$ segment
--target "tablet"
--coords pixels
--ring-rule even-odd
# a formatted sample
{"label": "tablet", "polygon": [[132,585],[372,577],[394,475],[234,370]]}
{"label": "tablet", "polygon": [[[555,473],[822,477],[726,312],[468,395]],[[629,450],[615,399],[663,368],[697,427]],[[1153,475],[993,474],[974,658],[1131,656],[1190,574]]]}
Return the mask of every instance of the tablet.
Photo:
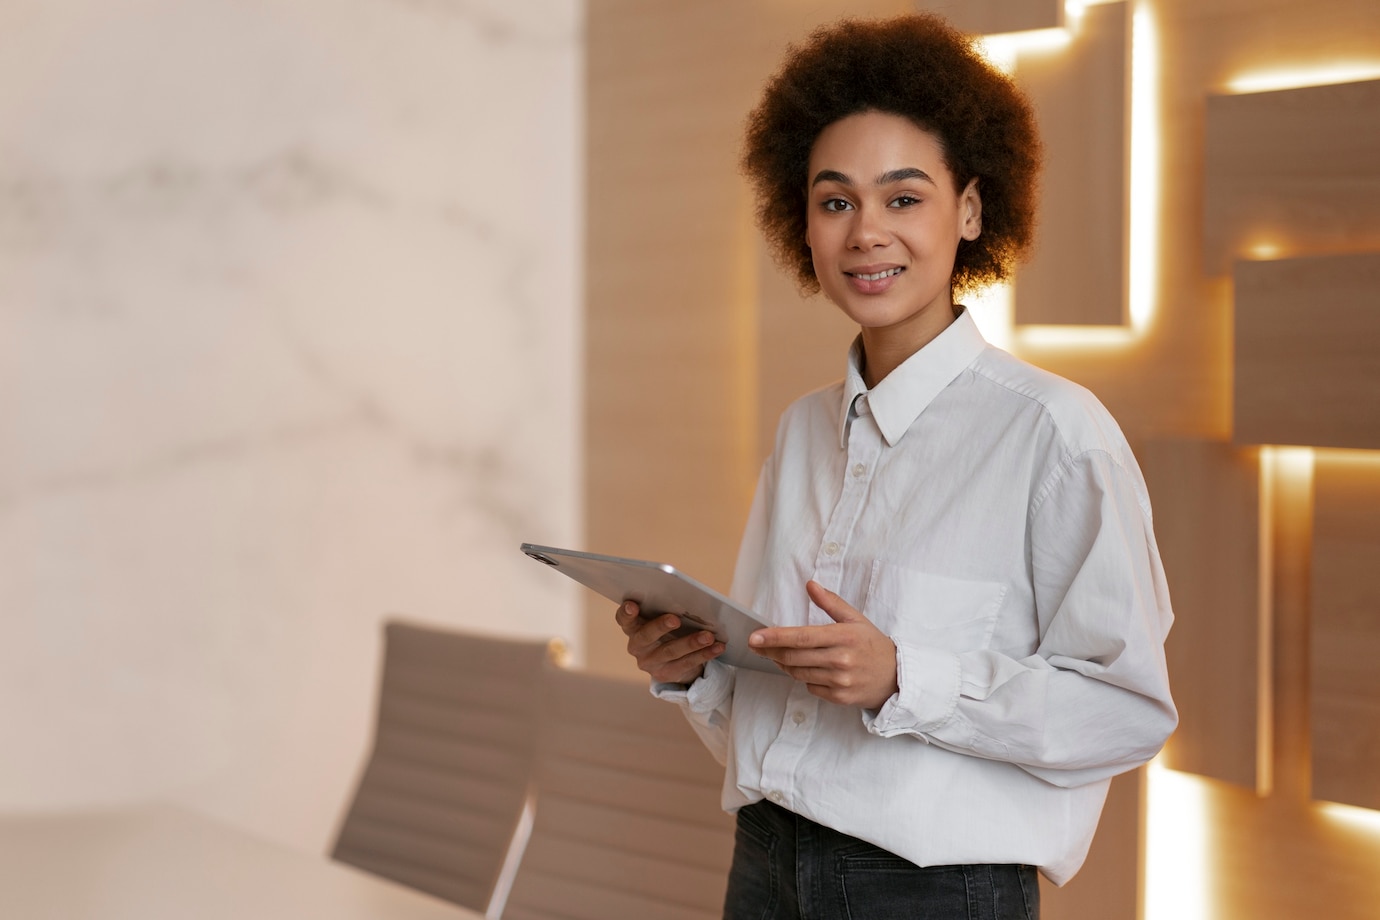
{"label": "tablet", "polygon": [[702,630],[709,630],[727,648],[716,660],[732,665],[777,674],[782,673],[775,663],[752,652],[747,645],[748,634],[765,626],[750,613],[719,593],[666,564],[524,543],[520,549],[531,558],[561,572],[617,604],[630,600],[637,602],[644,617],[672,613],[682,619],[682,627],[671,635],[683,635]]}

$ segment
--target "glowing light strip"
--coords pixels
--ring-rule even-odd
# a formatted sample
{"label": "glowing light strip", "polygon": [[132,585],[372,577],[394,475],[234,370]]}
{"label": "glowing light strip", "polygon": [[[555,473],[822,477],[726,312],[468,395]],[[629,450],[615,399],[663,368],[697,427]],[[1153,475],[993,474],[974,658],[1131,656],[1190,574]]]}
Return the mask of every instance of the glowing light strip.
{"label": "glowing light strip", "polygon": [[1063,347],[1110,348],[1121,347],[1133,344],[1139,338],[1134,327],[1123,326],[1067,325],[1023,325],[1014,332],[1021,348],[1036,350],[1043,349],[1057,349]]}
{"label": "glowing light strip", "polygon": [[990,286],[972,295],[964,296],[963,302],[983,336],[990,343],[1009,352],[1012,347],[1012,333],[1014,326],[1014,298],[1010,284],[1002,283]]}
{"label": "glowing light strip", "polygon": [[1022,53],[1055,51],[1066,47],[1071,41],[1072,34],[1068,28],[1050,28],[1044,29],[979,36],[976,41],[980,52],[997,68],[1009,75],[1015,71],[1018,56]]}
{"label": "glowing light strip", "polygon": [[1333,463],[1343,463],[1355,465],[1365,465],[1373,467],[1380,467],[1380,450],[1336,448],[1316,448],[1312,449],[1315,461],[1323,460]]}
{"label": "glowing light strip", "polygon": [[1146,773],[1146,844],[1145,867],[1146,888],[1144,920],[1211,920],[1209,886],[1210,867],[1206,800],[1208,787],[1200,778],[1164,768],[1157,759],[1151,763]]}
{"label": "glowing light strip", "polygon": [[1227,88],[1232,93],[1241,94],[1267,92],[1298,88],[1329,85],[1380,79],[1380,61],[1338,63],[1333,62],[1317,67],[1274,68],[1241,75],[1228,81]]}
{"label": "glowing light strip", "polygon": [[984,56],[994,65],[1009,75],[1014,72],[1018,56],[1023,53],[1057,51],[1067,46],[1080,28],[1082,19],[1087,7],[1101,3],[1118,2],[1118,0],[1066,0],[1064,8],[1064,26],[987,35],[978,37],[978,46]]}
{"label": "glowing light strip", "polygon": [[1267,446],[1260,449],[1258,455],[1257,618],[1257,655],[1256,668],[1257,690],[1256,725],[1256,793],[1261,796],[1269,795],[1273,787],[1274,711],[1273,624],[1273,592],[1275,561],[1274,551],[1275,517],[1274,503],[1276,468],[1276,454],[1273,448]]}
{"label": "glowing light strip", "polygon": [[1276,474],[1282,478],[1303,482],[1311,481],[1314,468],[1314,450],[1310,447],[1276,446],[1269,449],[1273,455]]}
{"label": "glowing light strip", "polygon": [[1157,28],[1148,3],[1140,2],[1132,13],[1131,78],[1130,96],[1131,114],[1128,241],[1129,253],[1127,274],[1129,326],[1021,326],[1013,334],[1019,347],[1034,350],[1072,347],[1105,349],[1131,346],[1151,326],[1158,297],[1160,160],[1159,129],[1159,45]]}
{"label": "glowing light strip", "polygon": [[1319,812],[1330,820],[1345,824],[1352,828],[1368,834],[1380,835],[1380,811],[1372,810],[1335,803],[1321,803],[1318,807]]}
{"label": "glowing light strip", "polygon": [[1160,156],[1158,123],[1159,119],[1159,45],[1156,25],[1152,18],[1149,3],[1137,3],[1132,20],[1130,213],[1129,241],[1130,253],[1128,272],[1130,322],[1137,333],[1145,331],[1151,321],[1158,297],[1157,270],[1159,259],[1159,232]]}

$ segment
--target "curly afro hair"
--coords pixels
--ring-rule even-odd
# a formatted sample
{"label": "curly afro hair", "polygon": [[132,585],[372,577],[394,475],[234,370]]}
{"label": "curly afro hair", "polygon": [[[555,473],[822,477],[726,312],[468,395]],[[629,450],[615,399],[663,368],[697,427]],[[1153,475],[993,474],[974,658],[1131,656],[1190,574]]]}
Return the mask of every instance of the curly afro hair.
{"label": "curly afro hair", "polygon": [[791,45],[780,69],[769,79],[759,104],[748,116],[741,167],[755,189],[757,220],[778,263],[793,273],[803,292],[819,291],[806,238],[808,162],[815,141],[827,126],[847,116],[870,110],[902,116],[939,138],[958,193],[976,176],[982,201],[982,233],[976,241],[960,241],[951,282],[957,291],[968,291],[1007,277],[1032,246],[1041,147],[1032,107],[1019,89],[975,50],[971,39],[934,14],[915,14],[880,20],[845,20],[816,30],[803,44]]}

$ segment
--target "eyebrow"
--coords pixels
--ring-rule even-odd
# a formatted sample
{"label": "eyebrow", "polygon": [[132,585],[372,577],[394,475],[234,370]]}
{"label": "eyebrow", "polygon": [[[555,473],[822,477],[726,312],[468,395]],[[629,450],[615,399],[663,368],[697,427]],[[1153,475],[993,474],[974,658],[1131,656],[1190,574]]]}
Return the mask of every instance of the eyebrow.
{"label": "eyebrow", "polygon": [[[933,178],[922,170],[912,167],[907,167],[889,171],[878,176],[875,181],[876,185],[883,186],[898,182],[912,180],[925,181],[935,185]],[[817,173],[811,183],[812,187],[821,183],[830,181],[849,186],[854,185],[853,179],[838,171],[825,169]]]}

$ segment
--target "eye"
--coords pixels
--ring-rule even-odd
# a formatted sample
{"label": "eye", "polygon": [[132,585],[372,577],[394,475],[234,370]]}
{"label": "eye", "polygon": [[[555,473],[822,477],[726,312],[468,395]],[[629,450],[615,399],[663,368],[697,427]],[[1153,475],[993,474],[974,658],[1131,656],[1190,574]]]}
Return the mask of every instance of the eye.
{"label": "eye", "polygon": [[852,207],[851,203],[841,198],[828,198],[821,202],[821,206],[825,211],[834,212],[839,212],[851,209]]}
{"label": "eye", "polygon": [[921,199],[915,196],[908,194],[904,194],[898,196],[890,202],[890,206],[897,208],[907,208],[920,203]]}

